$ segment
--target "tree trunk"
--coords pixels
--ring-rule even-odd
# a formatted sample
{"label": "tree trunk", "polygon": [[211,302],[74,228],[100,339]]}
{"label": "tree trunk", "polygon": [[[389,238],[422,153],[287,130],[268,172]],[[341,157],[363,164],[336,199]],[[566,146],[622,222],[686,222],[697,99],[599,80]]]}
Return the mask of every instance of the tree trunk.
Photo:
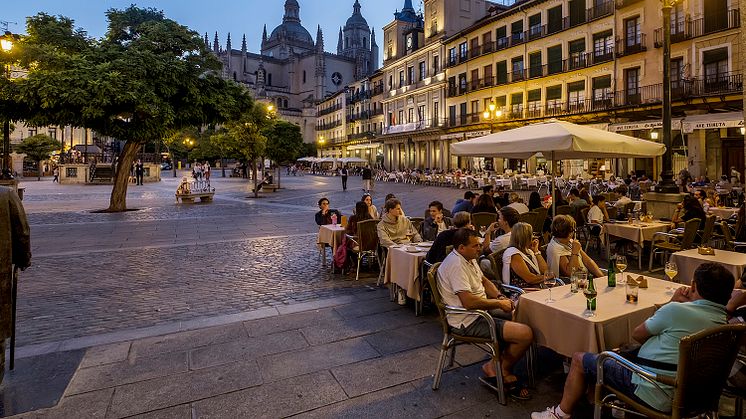
{"label": "tree trunk", "polygon": [[41,176],[42,172],[41,165],[41,161],[37,161],[37,181],[40,181]]}
{"label": "tree trunk", "polygon": [[257,170],[256,159],[251,160],[252,168],[252,173],[254,188],[254,197],[258,199],[258,185],[257,181],[258,175]]}
{"label": "tree trunk", "polygon": [[125,143],[123,150],[120,154],[114,180],[114,184],[110,199],[110,205],[107,212],[122,212],[127,210],[126,201],[126,196],[128,185],[130,169],[140,146],[137,142],[130,140]]}

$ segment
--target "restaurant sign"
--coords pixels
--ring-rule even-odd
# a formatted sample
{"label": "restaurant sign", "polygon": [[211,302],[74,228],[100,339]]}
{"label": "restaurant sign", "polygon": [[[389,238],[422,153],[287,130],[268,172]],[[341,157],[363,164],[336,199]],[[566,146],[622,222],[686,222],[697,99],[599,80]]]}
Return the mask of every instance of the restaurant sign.
{"label": "restaurant sign", "polygon": [[465,134],[467,139],[480,137],[488,135],[491,133],[489,130],[482,130],[484,131],[480,131],[466,132],[466,134]]}
{"label": "restaurant sign", "polygon": [[744,120],[742,117],[741,119],[721,120],[716,120],[696,122],[684,122],[684,133],[690,133],[694,130],[701,129],[709,129],[732,128],[737,128],[744,127]]}

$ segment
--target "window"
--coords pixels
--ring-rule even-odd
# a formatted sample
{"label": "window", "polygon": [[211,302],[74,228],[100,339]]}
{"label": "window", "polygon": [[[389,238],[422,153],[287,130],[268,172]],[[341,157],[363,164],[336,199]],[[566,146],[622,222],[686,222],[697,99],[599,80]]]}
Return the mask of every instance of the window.
{"label": "window", "polygon": [[639,104],[641,100],[639,86],[640,67],[635,67],[635,68],[624,69],[625,97],[627,104]]}
{"label": "window", "polygon": [[471,39],[470,44],[471,56],[472,58],[478,56],[480,53],[479,42],[479,38],[476,37]]}
{"label": "window", "polygon": [[37,135],[38,131],[37,132],[37,128],[29,128],[28,131],[28,136],[31,137]]}
{"label": "window", "polygon": [[671,59],[670,76],[671,81],[672,95],[675,96],[681,97],[683,85],[683,57],[680,57]]}
{"label": "window", "polygon": [[561,104],[562,90],[562,85],[558,85],[552,86],[546,88],[545,94],[546,98],[546,106],[545,115],[550,116],[560,112],[561,111],[562,103]]}
{"label": "window", "polygon": [[451,66],[455,65],[456,63],[456,59],[457,55],[456,54],[456,48],[450,48],[449,51],[448,65]]}
{"label": "window", "polygon": [[467,54],[468,50],[466,41],[464,42],[459,45],[459,57],[460,61],[465,61],[467,58]]}
{"label": "window", "polygon": [[507,104],[507,98],[504,94],[503,96],[499,96],[495,98],[495,103],[498,109],[499,108],[504,108]]}
{"label": "window", "polygon": [[728,82],[728,48],[726,47],[705,51],[704,51],[702,56],[704,69],[705,83],[705,87],[709,90],[718,89],[720,85]]}
{"label": "window", "polygon": [[431,116],[433,120],[433,125],[438,125],[439,115],[439,102],[435,101],[436,102],[433,102],[432,112]]}
{"label": "window", "polygon": [[508,75],[507,66],[507,61],[501,61],[496,64],[496,82],[498,85],[501,84],[506,84],[507,82]]}
{"label": "window", "polygon": [[507,31],[507,30],[506,26],[503,26],[496,29],[496,36],[497,48],[499,49],[504,48],[508,46]]}
{"label": "window", "polygon": [[272,73],[268,74],[267,79],[267,84],[268,86],[272,86],[272,74],[270,74]]}
{"label": "window", "polygon": [[432,69],[433,75],[438,74],[440,70],[439,55],[438,57],[437,55],[433,57],[433,62]]}
{"label": "window", "polygon": [[536,89],[528,91],[527,96],[527,117],[536,117],[540,116],[541,108],[541,89]]}
{"label": "window", "polygon": [[684,12],[684,8],[682,3],[678,3],[673,6],[671,10],[671,32],[672,42],[684,39],[685,29],[685,24],[686,16]]}
{"label": "window", "polygon": [[393,75],[389,75],[389,76],[388,82],[389,90],[393,90],[394,89],[393,82]]}
{"label": "window", "polygon": [[641,29],[640,20],[639,16],[638,16],[624,20],[625,40],[625,47],[635,47],[640,45],[641,41]]}
{"label": "window", "polygon": [[467,103],[465,102],[460,104],[459,108],[460,112],[460,122],[462,125],[466,123],[468,115],[467,114]]}
{"label": "window", "polygon": [[568,105],[570,111],[576,111],[582,108],[585,100],[585,81],[579,81],[567,84],[568,98]]}
{"label": "window", "polygon": [[709,33],[724,29],[728,27],[728,13],[727,8],[728,0],[708,0],[703,2],[704,4],[704,32]]}
{"label": "window", "polygon": [[471,118],[472,122],[478,122],[480,113],[479,108],[479,100],[475,100],[471,101]]}
{"label": "window", "polygon": [[562,6],[560,5],[547,10],[547,33],[549,34],[561,31],[563,18],[562,17]]}
{"label": "window", "polygon": [[524,37],[523,27],[524,23],[522,19],[511,24],[511,44],[515,44],[523,42]]}
{"label": "window", "polygon": [[451,105],[450,107],[449,105],[449,115],[448,120],[449,126],[455,126],[456,124],[456,107],[455,105]]}
{"label": "window", "polygon": [[410,85],[414,83],[414,67],[412,66],[408,66],[407,69],[407,84]]}
{"label": "window", "polygon": [[563,71],[562,55],[562,45],[556,45],[547,49],[548,63],[547,73],[552,74],[559,73]]}
{"label": "window", "polygon": [[592,79],[592,83],[593,97],[594,105],[601,103],[605,103],[611,96],[611,75],[597,77]]}
{"label": "window", "polygon": [[488,65],[484,67],[483,68],[483,72],[484,86],[492,86],[493,84],[493,69],[492,65]]}
{"label": "window", "polygon": [[477,90],[479,87],[479,71],[480,70],[476,69],[471,71],[471,90]]}
{"label": "window", "polygon": [[404,70],[400,70],[399,75],[399,86],[397,87],[402,87],[404,86],[405,80]]}
{"label": "window", "polygon": [[425,62],[423,61],[419,63],[419,80],[421,81],[425,79],[426,77],[426,71]]}
{"label": "window", "polygon": [[541,36],[542,32],[541,23],[541,13],[538,13],[528,17],[529,33],[529,38],[532,39]]}
{"label": "window", "polygon": [[462,73],[458,75],[458,80],[459,94],[462,94],[466,93],[467,87],[467,80],[466,73]]}
{"label": "window", "polygon": [[534,52],[529,55],[529,77],[533,78],[536,77],[541,77],[543,72],[542,63],[542,58],[541,51]]}
{"label": "window", "polygon": [[518,57],[514,57],[511,61],[512,75],[512,80],[513,82],[525,79],[524,78],[524,59],[522,55]]}
{"label": "window", "polygon": [[55,140],[57,139],[57,128],[50,128],[48,131],[48,133],[49,137]]}
{"label": "window", "polygon": [[585,0],[570,0],[568,4],[570,26],[573,26],[585,23],[586,11],[585,5]]}
{"label": "window", "polygon": [[511,94],[511,113],[513,118],[521,118],[523,109],[523,92],[520,92]]}
{"label": "window", "polygon": [[492,32],[487,32],[483,34],[482,39],[482,49],[484,53],[490,52],[494,50],[492,43]]}
{"label": "window", "polygon": [[568,44],[569,59],[568,66],[569,70],[585,67],[585,37],[577,40],[571,41]]}
{"label": "window", "polygon": [[456,78],[454,77],[449,77],[448,82],[448,96],[450,97],[455,96],[457,95],[456,84]]}
{"label": "window", "polygon": [[418,122],[420,122],[424,120],[425,118],[425,105],[419,105],[417,109],[417,114]]}
{"label": "window", "polygon": [[404,116],[404,112],[403,110],[399,110],[398,113],[398,118],[399,124],[403,124],[405,123]]}
{"label": "window", "polygon": [[608,30],[603,32],[599,33],[593,35],[593,45],[594,61],[598,62],[613,59],[613,50],[614,46],[613,42],[612,31]]}
{"label": "window", "polygon": [[415,122],[414,117],[414,108],[409,108],[408,111],[408,118],[407,122],[410,123],[411,123]]}

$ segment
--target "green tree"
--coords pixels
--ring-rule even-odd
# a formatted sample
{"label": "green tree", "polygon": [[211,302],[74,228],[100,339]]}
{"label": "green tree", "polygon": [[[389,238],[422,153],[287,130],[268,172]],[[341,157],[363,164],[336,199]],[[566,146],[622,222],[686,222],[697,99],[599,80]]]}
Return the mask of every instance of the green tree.
{"label": "green tree", "polygon": [[[223,80],[218,74],[222,66],[217,58],[208,50],[199,34],[165,17],[161,11],[131,6],[124,10],[111,9],[107,12],[108,30],[102,40],[90,40],[82,30],[76,30],[70,19],[42,14],[29,18],[27,24],[28,37],[24,39],[20,63],[30,70],[28,77],[18,83],[19,106],[24,110],[21,117],[36,125],[70,125],[90,128],[102,135],[126,141],[118,159],[120,168],[130,167],[140,147],[145,143],[158,141],[185,127],[204,126],[236,118],[253,103],[245,89],[231,81]],[[126,194],[128,183],[128,170],[121,170],[116,173],[108,211],[126,211]]]}
{"label": "green tree", "polygon": [[20,144],[15,147],[15,151],[22,154],[26,154],[27,158],[37,163],[37,180],[40,180],[41,174],[41,162],[50,158],[53,152],[59,150],[61,147],[61,143],[44,134],[37,134],[23,140]]}
{"label": "green tree", "polygon": [[255,197],[258,197],[257,184],[258,175],[257,172],[257,160],[261,157],[265,155],[266,147],[266,138],[265,134],[267,127],[273,123],[272,118],[264,106],[259,106],[255,105],[238,119],[229,121],[225,125],[225,136],[222,140],[226,141],[229,153],[242,161],[251,165],[253,184],[253,192]]}
{"label": "green tree", "polygon": [[266,155],[273,161],[279,164],[295,161],[303,151],[303,138],[299,126],[295,124],[279,120],[266,129],[267,144]]}

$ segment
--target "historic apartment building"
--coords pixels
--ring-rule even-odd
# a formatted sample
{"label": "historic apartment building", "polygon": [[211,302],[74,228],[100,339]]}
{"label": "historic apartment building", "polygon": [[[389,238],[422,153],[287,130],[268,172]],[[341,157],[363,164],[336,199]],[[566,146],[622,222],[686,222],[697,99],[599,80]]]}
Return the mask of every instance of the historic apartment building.
{"label": "historic apartment building", "polygon": [[205,34],[205,42],[223,62],[223,76],[244,84],[257,99],[274,105],[281,118],[299,125],[305,142],[316,142],[316,104],[329,95],[342,91],[348,83],[364,78],[376,70],[379,62],[378,49],[374,34],[362,14],[359,0],[354,1],[352,15],[339,30],[336,55],[324,50],[324,38],[321,28],[317,28],[315,40],[301,24],[299,4],[297,0],[286,0],[284,4],[285,11],[282,23],[268,34],[265,24],[260,53],[248,52],[244,34],[240,49],[233,49],[230,33],[224,48],[220,45],[217,32],[211,46]]}
{"label": "historic apartment building", "polygon": [[[426,1],[423,16],[406,6],[384,30],[383,109],[385,120],[379,141],[384,145],[384,166],[391,169],[477,167],[473,159],[459,159],[448,152],[450,143],[556,117],[642,138],[660,140],[662,96],[662,14],[660,2],[637,0],[527,0],[508,7],[475,1]],[[719,176],[724,168],[743,167],[743,94],[739,4],[737,0],[684,0],[673,8],[671,28],[672,52],[671,58],[675,170],[687,167],[693,175]],[[651,159],[626,159],[608,164],[621,174],[633,169],[655,175],[659,169]],[[496,171],[502,170],[503,161],[494,161]],[[537,163],[534,158],[528,165],[529,169]]]}

